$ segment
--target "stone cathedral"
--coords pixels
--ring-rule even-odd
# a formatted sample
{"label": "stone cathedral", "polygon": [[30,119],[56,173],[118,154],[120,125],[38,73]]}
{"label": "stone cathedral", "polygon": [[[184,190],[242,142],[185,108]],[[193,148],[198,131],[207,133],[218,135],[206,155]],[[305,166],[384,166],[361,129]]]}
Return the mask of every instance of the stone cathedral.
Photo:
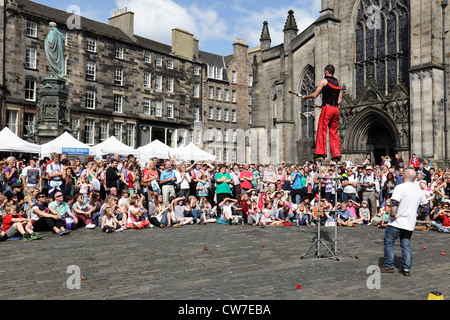
{"label": "stone cathedral", "polygon": [[[343,102],[340,108],[339,133],[343,158],[362,159],[368,158],[373,164],[380,163],[381,156],[388,155],[392,158],[398,153],[407,163],[412,154],[441,165],[445,157],[444,120],[444,73],[442,25],[443,13],[440,0],[322,0],[322,8],[319,18],[303,32],[299,33],[294,12],[289,10],[284,29],[284,43],[272,45],[270,34],[270,21],[264,21],[260,41],[260,51],[253,58],[254,71],[251,142],[251,162],[277,164],[284,160],[289,164],[300,163],[312,159],[315,148],[315,134],[320,113],[321,98],[305,101],[289,92],[289,90],[305,95],[314,92],[319,80],[324,77],[324,69],[329,63],[336,67],[335,77],[339,80],[343,88]],[[446,41],[446,57],[450,58],[450,41]],[[446,29],[450,28],[450,13],[446,17]]]}

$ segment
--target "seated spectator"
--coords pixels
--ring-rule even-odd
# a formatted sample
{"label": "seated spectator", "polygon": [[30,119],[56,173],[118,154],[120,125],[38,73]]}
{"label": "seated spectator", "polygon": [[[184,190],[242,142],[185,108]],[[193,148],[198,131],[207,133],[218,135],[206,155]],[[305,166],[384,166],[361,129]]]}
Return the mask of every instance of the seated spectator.
{"label": "seated spectator", "polygon": [[283,221],[281,222],[285,225],[290,225],[291,222],[295,217],[292,207],[286,204],[285,204],[280,208],[278,209],[275,216],[275,220]]}
{"label": "seated spectator", "polygon": [[[49,211],[54,214],[59,216],[61,218],[63,225],[59,228],[65,233],[63,234],[71,232],[70,231],[65,225],[64,219],[67,218],[71,217],[74,221],[75,225],[78,224],[78,219],[74,213],[71,210],[69,206],[66,202],[63,201],[63,197],[62,191],[56,191],[55,194],[55,199],[54,201],[49,203],[48,208]],[[67,228],[67,231],[63,231],[66,230]]]}
{"label": "seated spectator", "polygon": [[37,195],[39,191],[37,188],[31,187],[28,191],[28,195],[26,196],[24,200],[24,204],[23,208],[25,212],[27,212],[29,208],[30,210],[33,204],[36,203],[36,195]]}
{"label": "seated spectator", "polygon": [[204,223],[212,222],[216,222],[215,216],[213,213],[211,204],[208,200],[207,197],[201,197],[200,200],[200,206],[201,214],[201,218]]}
{"label": "seated spectator", "polygon": [[16,206],[10,205],[5,208],[6,214],[3,219],[2,232],[1,230],[0,237],[2,240],[6,240],[8,238],[12,238],[21,235],[24,241],[29,241],[42,238],[41,236],[35,232],[34,233],[33,227],[30,221],[22,216],[21,217],[17,211]]}
{"label": "seated spectator", "polygon": [[194,218],[185,216],[186,205],[184,205],[185,198],[184,196],[182,197],[176,198],[171,201],[171,205],[173,210],[172,221],[173,226],[178,225],[176,226],[181,226],[192,223],[194,219]]}
{"label": "seated spectator", "polygon": [[260,220],[261,210],[260,210],[256,201],[252,201],[248,209],[248,214],[247,223],[253,225],[251,226],[256,226],[259,224]]}
{"label": "seated spectator", "polygon": [[22,191],[22,184],[20,183],[14,183],[10,185],[10,189],[6,190],[4,193],[4,194],[9,200],[13,199],[16,205],[19,206],[23,205],[24,203],[24,195]]}
{"label": "seated spectator", "polygon": [[304,202],[301,202],[297,207],[296,211],[297,213],[299,225],[305,225],[309,226],[310,224],[311,219],[311,215]]}
{"label": "seated spectator", "polygon": [[73,212],[78,219],[77,227],[81,227],[85,226],[85,228],[90,229],[91,229],[95,228],[95,224],[93,222],[93,214],[95,207],[84,201],[85,200],[83,194],[80,193],[75,196],[76,202],[73,204],[72,209]]}
{"label": "seated spectator", "polygon": [[225,198],[223,201],[218,204],[218,206],[221,210],[222,213],[221,218],[222,220],[227,221],[229,225],[238,223],[239,216],[233,214],[232,208],[233,206],[238,200],[230,198]]}
{"label": "seated spectator", "polygon": [[133,229],[142,229],[149,226],[149,221],[144,219],[143,220],[143,215],[148,211],[143,207],[142,203],[143,197],[133,194],[130,198],[130,203],[128,211],[127,226],[128,228]]}
{"label": "seated spectator", "polygon": [[[66,230],[64,226],[64,222],[61,215],[55,211],[49,211],[49,206],[46,200],[45,194],[41,192],[36,195],[37,201],[32,207],[30,214],[31,223],[33,224],[33,228],[35,232],[42,231],[51,231],[58,235],[64,235],[70,233],[70,230]],[[63,193],[59,192],[61,195],[61,199]],[[75,216],[75,222],[77,219]]]}
{"label": "seated spectator", "polygon": [[448,203],[444,203],[441,209],[434,215],[433,220],[431,223],[434,227],[438,228],[438,230],[442,232],[447,233],[450,231],[450,212],[449,205]]}
{"label": "seated spectator", "polygon": [[275,225],[273,226],[282,227],[283,225],[282,221],[276,220],[274,218],[272,208],[272,203],[270,202],[266,202],[262,211],[261,217],[260,220],[260,225],[263,229],[264,228],[269,225],[270,226]]}
{"label": "seated spectator", "polygon": [[351,212],[347,209],[347,203],[343,202],[337,205],[337,221],[338,225],[343,226],[353,226],[353,224],[358,222],[352,218]]}
{"label": "seated spectator", "polygon": [[102,231],[107,233],[116,232],[122,231],[121,226],[119,222],[113,213],[113,209],[111,207],[107,207],[102,217],[101,224]]}
{"label": "seated spectator", "polygon": [[[363,202],[362,200],[361,206],[359,210],[359,216],[358,221],[362,221],[366,224],[370,222],[370,210],[368,206],[368,202],[364,200]],[[360,220],[361,219],[363,220]]]}

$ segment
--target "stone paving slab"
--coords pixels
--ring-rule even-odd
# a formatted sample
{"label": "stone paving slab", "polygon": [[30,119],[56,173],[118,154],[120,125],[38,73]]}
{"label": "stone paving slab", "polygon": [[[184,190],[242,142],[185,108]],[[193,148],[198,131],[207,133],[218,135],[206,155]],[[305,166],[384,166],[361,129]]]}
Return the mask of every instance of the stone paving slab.
{"label": "stone paving slab", "polygon": [[[66,236],[57,236],[50,233],[42,233],[44,239],[30,242],[16,241],[5,241],[0,243],[0,299],[5,300],[180,300],[198,301],[207,300],[273,301],[292,300],[426,300],[431,291],[441,291],[445,299],[450,299],[449,235],[432,231],[415,231],[412,238],[413,264],[410,278],[399,274],[379,274],[379,288],[369,289],[366,282],[374,274],[367,269],[382,264],[384,230],[365,225],[338,228],[338,261],[328,254],[321,258],[315,256],[315,250],[301,259],[318,235],[315,227],[297,226],[279,228],[273,227],[230,226],[211,223],[207,225],[190,225],[179,228],[128,230],[120,233],[106,234],[98,229],[79,229]],[[70,265],[77,266],[84,279],[80,281],[80,289],[68,289],[68,279],[75,273],[67,271]],[[321,227],[321,237],[327,245],[334,237],[335,227]],[[401,265],[401,250],[397,241],[396,248],[396,267]],[[357,253],[356,259],[346,252]]]}

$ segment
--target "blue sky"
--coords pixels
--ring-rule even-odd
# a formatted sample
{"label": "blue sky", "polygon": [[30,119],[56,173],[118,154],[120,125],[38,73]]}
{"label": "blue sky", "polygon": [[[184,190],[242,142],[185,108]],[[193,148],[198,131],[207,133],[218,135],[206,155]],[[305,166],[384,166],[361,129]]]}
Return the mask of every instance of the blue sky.
{"label": "blue sky", "polygon": [[238,37],[245,40],[251,49],[259,45],[259,39],[264,21],[268,21],[273,46],[279,44],[284,40],[282,31],[289,9],[293,10],[300,32],[302,31],[318,18],[321,7],[321,0],[277,0],[232,0],[226,1],[202,0],[82,0],[33,0],[36,2],[66,11],[69,7],[74,5],[78,7],[82,16],[106,23],[111,15],[111,12],[124,7],[135,13],[135,34],[166,44],[171,45],[171,30],[177,27],[191,32],[199,40],[200,50],[223,55],[232,54],[232,45]]}

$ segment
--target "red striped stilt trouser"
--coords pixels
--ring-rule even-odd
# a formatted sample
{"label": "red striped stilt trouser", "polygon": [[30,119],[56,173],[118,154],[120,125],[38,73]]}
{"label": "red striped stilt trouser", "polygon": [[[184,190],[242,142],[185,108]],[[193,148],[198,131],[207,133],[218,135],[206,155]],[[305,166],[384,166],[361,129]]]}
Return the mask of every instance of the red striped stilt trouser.
{"label": "red striped stilt trouser", "polygon": [[322,107],[321,114],[318,123],[317,135],[316,140],[316,148],[315,155],[327,155],[327,134],[329,128],[330,149],[332,158],[336,157],[341,156],[341,152],[340,141],[338,134],[339,114],[339,108],[336,106],[332,106],[326,105]]}

